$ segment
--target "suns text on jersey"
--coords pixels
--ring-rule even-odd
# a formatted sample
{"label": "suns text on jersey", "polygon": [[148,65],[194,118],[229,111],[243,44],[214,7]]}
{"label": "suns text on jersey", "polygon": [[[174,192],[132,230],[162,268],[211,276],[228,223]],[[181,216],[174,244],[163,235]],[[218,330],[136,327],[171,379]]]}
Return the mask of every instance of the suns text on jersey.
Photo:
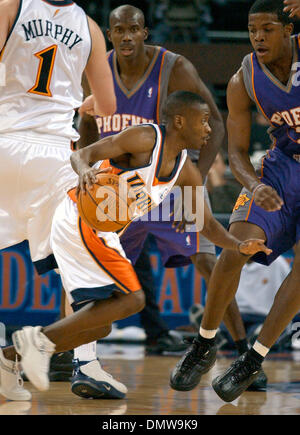
{"label": "suns text on jersey", "polygon": [[138,116],[130,114],[118,114],[118,113],[111,116],[103,117],[97,117],[96,120],[99,134],[105,133],[109,133],[113,132],[114,133],[119,132],[130,126],[137,125],[141,124],[154,123],[154,119],[148,119]]}
{"label": "suns text on jersey", "polygon": [[75,46],[80,43],[83,39],[74,31],[59,24],[55,24],[48,20],[38,19],[34,19],[22,24],[26,41],[40,37],[46,36],[51,37],[55,40],[64,44],[71,50]]}

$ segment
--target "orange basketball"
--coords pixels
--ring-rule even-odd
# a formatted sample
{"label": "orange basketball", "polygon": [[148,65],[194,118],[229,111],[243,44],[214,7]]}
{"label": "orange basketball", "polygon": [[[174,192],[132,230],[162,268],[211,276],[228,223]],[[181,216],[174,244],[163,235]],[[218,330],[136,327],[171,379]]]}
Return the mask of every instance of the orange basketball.
{"label": "orange basketball", "polygon": [[106,232],[114,232],[123,228],[130,220],[132,216],[130,205],[136,198],[128,198],[128,194],[130,187],[127,182],[116,174],[106,173],[101,173],[97,175],[97,181],[91,189],[87,189],[86,193],[80,192],[78,196],[77,204],[79,213],[83,221],[95,230]]}

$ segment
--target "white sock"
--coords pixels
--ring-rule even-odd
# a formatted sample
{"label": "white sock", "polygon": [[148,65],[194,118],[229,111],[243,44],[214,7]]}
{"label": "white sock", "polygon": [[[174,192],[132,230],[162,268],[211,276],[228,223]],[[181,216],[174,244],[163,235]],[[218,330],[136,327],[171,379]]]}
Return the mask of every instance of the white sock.
{"label": "white sock", "polygon": [[204,329],[201,327],[200,326],[200,330],[199,332],[202,337],[207,339],[211,339],[214,338],[217,332],[217,329],[212,330],[208,330]]}
{"label": "white sock", "polygon": [[271,349],[263,345],[258,341],[255,341],[254,346],[253,344],[253,349],[259,354],[263,357],[265,357],[269,351]]}
{"label": "white sock", "polygon": [[82,345],[74,349],[74,359],[78,359],[80,361],[91,361],[96,359],[97,358],[96,347],[96,341],[90,343]]}

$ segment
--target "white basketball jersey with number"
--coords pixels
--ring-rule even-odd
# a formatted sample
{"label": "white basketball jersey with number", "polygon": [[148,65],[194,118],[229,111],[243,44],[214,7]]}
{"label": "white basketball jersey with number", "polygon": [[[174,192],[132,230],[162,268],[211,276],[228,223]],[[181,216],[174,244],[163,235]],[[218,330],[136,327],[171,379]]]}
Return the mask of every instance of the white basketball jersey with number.
{"label": "white basketball jersey with number", "polygon": [[185,149],[177,156],[175,165],[169,177],[158,177],[163,155],[163,148],[165,140],[165,127],[154,124],[146,124],[152,126],[156,132],[156,142],[150,160],[149,164],[143,167],[135,168],[122,168],[112,161],[114,160],[99,162],[97,166],[104,167],[110,166],[113,168],[112,172],[127,180],[133,192],[131,192],[136,199],[135,204],[137,205],[134,211],[133,219],[145,214],[155,207],[159,205],[170,192],[173,186],[174,186],[187,157],[187,152]]}
{"label": "white basketball jersey with number", "polygon": [[1,65],[1,71],[5,70],[6,79],[0,83],[0,133],[9,133],[28,130],[65,137],[75,141],[79,137],[73,126],[74,109],[78,108],[82,101],[81,79],[91,50],[91,40],[87,18],[83,10],[70,0],[59,1],[47,0],[20,0],[19,11],[3,50],[0,55]]}

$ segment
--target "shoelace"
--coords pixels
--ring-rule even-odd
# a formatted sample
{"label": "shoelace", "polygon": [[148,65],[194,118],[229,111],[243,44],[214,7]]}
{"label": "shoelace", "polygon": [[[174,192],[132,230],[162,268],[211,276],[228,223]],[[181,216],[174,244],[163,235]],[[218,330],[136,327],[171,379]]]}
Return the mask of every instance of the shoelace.
{"label": "shoelace", "polygon": [[23,380],[20,373],[18,357],[16,354],[16,359],[14,363],[13,369],[13,373],[17,376],[17,383],[19,387],[23,387]]}
{"label": "shoelace", "polygon": [[232,382],[234,383],[238,383],[244,380],[250,375],[254,374],[255,372],[259,370],[259,368],[255,363],[250,360],[246,360],[242,361],[237,361],[233,363],[233,368],[234,366],[235,371],[232,375]]}
{"label": "shoelace", "polygon": [[[192,343],[192,347],[187,350],[189,351],[186,352],[184,361],[182,365],[182,368],[184,371],[188,369],[193,367],[194,365],[198,363],[200,358],[205,355],[205,353],[210,349],[206,346],[204,346],[193,340]],[[188,339],[184,340],[189,343],[191,341]]]}

